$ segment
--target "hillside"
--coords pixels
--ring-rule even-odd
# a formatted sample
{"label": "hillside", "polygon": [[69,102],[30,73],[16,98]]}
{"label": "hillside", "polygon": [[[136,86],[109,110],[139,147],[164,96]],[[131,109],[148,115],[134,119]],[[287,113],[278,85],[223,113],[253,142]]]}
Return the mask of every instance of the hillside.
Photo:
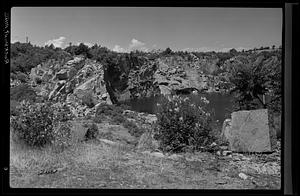
{"label": "hillside", "polygon": [[[276,128],[280,131],[281,99],[281,49],[253,50],[239,52],[233,49],[228,52],[175,52],[168,48],[164,51],[120,53],[111,51],[105,47],[97,45],[89,47],[82,44],[61,49],[51,46],[39,47],[21,43],[11,44],[10,109],[11,152],[10,161],[10,183],[11,187],[32,188],[123,188],[242,189],[280,189],[280,134],[271,135]],[[269,111],[270,139],[272,143],[268,152],[236,152],[231,150],[221,134],[227,129],[227,119],[219,124],[210,120],[214,113],[206,110],[205,104],[210,102],[200,95],[208,93],[233,94],[236,102],[240,108],[231,111],[267,108]],[[161,110],[153,114],[132,111],[130,107],[122,103],[155,96],[162,98],[157,104]],[[201,106],[196,105],[183,95],[195,95]],[[268,96],[268,101],[261,102],[260,95]]]}
{"label": "hillside", "polygon": [[90,48],[84,45],[69,47],[63,50],[58,48],[48,47],[43,48],[37,47],[27,44],[16,43],[11,46],[12,61],[11,70],[11,79],[19,79],[12,82],[26,82],[34,86],[39,95],[43,95],[45,98],[66,100],[68,96],[74,95],[80,99],[81,98],[78,94],[78,90],[89,91],[87,86],[92,86],[97,84],[102,81],[101,87],[92,92],[95,105],[100,102],[105,93],[109,94],[108,102],[117,103],[125,100],[144,97],[161,94],[172,94],[189,93],[194,90],[201,92],[228,92],[232,85],[229,80],[230,69],[235,66],[241,66],[247,64],[262,64],[268,67],[277,66],[281,65],[281,53],[279,49],[269,50],[262,50],[241,52],[233,51],[226,53],[221,53],[209,52],[205,53],[193,52],[183,52],[163,51],[159,53],[146,53],[142,52],[120,53],[113,52],[104,47],[96,45]]}

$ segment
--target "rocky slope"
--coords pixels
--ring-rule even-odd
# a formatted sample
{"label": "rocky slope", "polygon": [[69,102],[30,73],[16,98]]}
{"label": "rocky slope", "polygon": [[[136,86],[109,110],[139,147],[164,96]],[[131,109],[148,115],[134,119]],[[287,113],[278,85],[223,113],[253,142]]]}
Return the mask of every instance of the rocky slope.
{"label": "rocky slope", "polygon": [[57,102],[64,102],[70,106],[75,116],[85,116],[91,109],[84,105],[84,97],[88,95],[94,104],[94,105],[102,103],[112,104],[110,97],[106,89],[104,78],[104,70],[101,64],[89,59],[86,59],[81,56],[75,56],[73,59],[62,65],[57,64],[53,64],[50,66],[46,66],[45,64],[39,65],[31,70],[30,77],[30,82],[32,86],[37,92],[37,94],[45,99]]}
{"label": "rocky slope", "polygon": [[[153,96],[161,94],[165,95],[198,92],[227,92],[231,87],[228,78],[231,68],[236,65],[259,64],[264,64],[270,67],[281,63],[281,51],[264,51],[260,52],[252,52],[236,53],[230,58],[224,58],[218,53],[203,53],[205,54],[188,53],[181,55],[176,53],[167,55],[158,55],[154,57],[150,57],[144,54],[116,54],[103,64],[98,61],[89,59],[82,56],[74,56],[73,59],[66,62],[49,60],[31,69],[29,76],[29,82],[36,91],[38,95],[48,100],[65,102],[71,106],[76,110],[83,107],[88,109],[84,104],[84,99],[88,99],[92,100],[92,106],[101,103],[113,104],[131,99]],[[11,80],[11,85],[14,86],[18,84],[18,80]]]}

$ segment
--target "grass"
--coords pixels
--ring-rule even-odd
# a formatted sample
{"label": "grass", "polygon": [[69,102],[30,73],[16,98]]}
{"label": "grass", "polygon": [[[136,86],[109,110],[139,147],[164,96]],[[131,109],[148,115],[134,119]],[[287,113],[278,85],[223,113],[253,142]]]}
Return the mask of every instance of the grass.
{"label": "grass", "polygon": [[[108,188],[125,189],[225,189],[251,189],[256,187],[248,180],[244,181],[236,175],[229,176],[230,171],[226,173],[225,169],[229,164],[220,162],[213,153],[204,153],[192,154],[190,153],[182,154],[183,158],[177,160],[166,157],[160,157],[147,153],[136,151],[129,145],[122,144],[112,145],[107,144],[98,140],[86,142],[74,141],[73,145],[58,154],[50,146],[40,150],[29,148],[19,143],[16,143],[11,140],[10,157],[10,183],[11,187],[30,188],[91,188],[104,189]],[[39,171],[47,169],[49,170],[58,169],[56,173],[52,174],[38,175]],[[273,186],[272,188],[278,188],[280,182]],[[239,171],[235,169],[236,174]],[[191,157],[197,157],[192,159]]]}

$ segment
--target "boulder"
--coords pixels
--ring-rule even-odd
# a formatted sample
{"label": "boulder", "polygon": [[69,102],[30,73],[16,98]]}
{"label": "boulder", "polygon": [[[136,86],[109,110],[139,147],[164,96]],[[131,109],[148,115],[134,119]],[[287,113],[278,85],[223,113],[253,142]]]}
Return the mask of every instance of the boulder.
{"label": "boulder", "polygon": [[[98,102],[101,101],[103,101],[105,98],[105,101],[111,103],[109,95],[106,90],[105,83],[103,83],[103,79],[102,75],[94,75],[93,77],[86,81],[85,82],[74,89],[74,95],[79,98],[81,99],[82,97],[88,93],[92,93],[94,98],[96,98]],[[95,95],[97,94],[98,96]]]}
{"label": "boulder", "polygon": [[230,122],[225,120],[224,124],[224,135],[229,142],[229,146],[231,151],[240,152],[271,152],[271,145],[269,128],[268,121],[268,109],[257,109],[259,110],[254,110],[233,112],[231,115],[232,119],[231,120],[231,126],[226,122]]}

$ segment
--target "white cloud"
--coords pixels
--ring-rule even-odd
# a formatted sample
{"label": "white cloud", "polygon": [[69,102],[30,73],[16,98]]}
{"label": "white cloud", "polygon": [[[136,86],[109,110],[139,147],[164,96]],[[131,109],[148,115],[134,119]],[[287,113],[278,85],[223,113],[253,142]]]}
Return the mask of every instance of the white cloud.
{"label": "white cloud", "polygon": [[56,39],[50,40],[46,42],[45,41],[45,45],[51,45],[52,44],[56,47],[62,47],[63,44],[66,38],[62,36]]}
{"label": "white cloud", "polygon": [[116,52],[126,52],[126,50],[118,45],[115,45],[113,49],[112,50]]}
{"label": "white cloud", "polygon": [[131,43],[129,45],[129,50],[133,50],[140,49],[146,44],[138,40],[133,38],[131,41]]}
{"label": "white cloud", "polygon": [[145,52],[149,52],[149,49],[146,47],[141,47],[140,50]]}
{"label": "white cloud", "polygon": [[145,46],[146,44],[141,41],[137,40],[138,39],[133,38],[129,44],[127,48],[123,48],[119,45],[115,45],[113,49],[112,50],[116,52],[128,52],[137,50],[147,52],[150,50]]}

